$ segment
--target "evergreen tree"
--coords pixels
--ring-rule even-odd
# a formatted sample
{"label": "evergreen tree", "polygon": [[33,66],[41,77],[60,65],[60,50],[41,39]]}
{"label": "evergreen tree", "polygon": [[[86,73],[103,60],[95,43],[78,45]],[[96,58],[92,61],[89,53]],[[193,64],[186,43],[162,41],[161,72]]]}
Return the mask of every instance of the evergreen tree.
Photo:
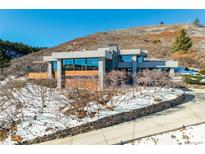
{"label": "evergreen tree", "polygon": [[191,23],[196,26],[200,26],[200,22],[199,18],[197,18]]}
{"label": "evergreen tree", "polygon": [[10,66],[9,65],[9,61],[5,56],[2,50],[0,48],[0,70],[2,74],[3,72],[3,68]]}
{"label": "evergreen tree", "polygon": [[0,40],[0,47],[4,49],[7,49],[16,51],[24,55],[26,55],[30,53],[36,52],[43,49],[46,49],[46,47],[34,47],[27,45],[26,45],[22,43],[15,42],[5,41],[1,39]]}
{"label": "evergreen tree", "polygon": [[186,30],[184,29],[180,29],[177,33],[174,43],[172,45],[172,52],[181,51],[185,52],[189,50],[192,46],[192,42],[191,39],[187,34]]}

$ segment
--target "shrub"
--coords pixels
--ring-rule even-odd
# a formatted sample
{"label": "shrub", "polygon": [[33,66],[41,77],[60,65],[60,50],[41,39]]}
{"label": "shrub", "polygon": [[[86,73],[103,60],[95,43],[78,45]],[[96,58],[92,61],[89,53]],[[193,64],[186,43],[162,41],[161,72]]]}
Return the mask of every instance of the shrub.
{"label": "shrub", "polygon": [[205,75],[205,69],[203,69],[198,72],[202,75]]}
{"label": "shrub", "polygon": [[203,67],[203,62],[198,59],[202,59],[201,58],[196,50],[189,50],[188,52],[184,53],[182,52],[184,51],[181,51],[173,53],[172,52],[171,59],[175,60],[179,62],[179,65],[187,67]]}
{"label": "shrub", "polygon": [[114,88],[121,87],[125,86],[128,81],[128,74],[126,72],[122,71],[116,71],[114,70],[112,71],[105,76],[106,80],[105,78],[106,81],[105,82],[107,88],[112,88],[112,89]]}
{"label": "shrub", "polygon": [[10,89],[20,89],[26,86],[26,81],[20,80],[13,80],[7,83],[7,88]]}
{"label": "shrub", "polygon": [[159,97],[155,97],[154,100],[155,102],[159,102],[163,100]]}
{"label": "shrub", "polygon": [[0,140],[1,142],[5,140],[8,136],[8,130],[4,129],[0,129]]}
{"label": "shrub", "polygon": [[37,80],[29,80],[32,84],[45,87],[52,88],[56,88],[57,86],[57,81],[54,79],[39,79]]}
{"label": "shrub", "polygon": [[205,83],[201,82],[200,82],[203,78],[204,77],[189,75],[184,75],[183,77],[183,81],[188,84],[194,84],[201,85],[205,85]]}

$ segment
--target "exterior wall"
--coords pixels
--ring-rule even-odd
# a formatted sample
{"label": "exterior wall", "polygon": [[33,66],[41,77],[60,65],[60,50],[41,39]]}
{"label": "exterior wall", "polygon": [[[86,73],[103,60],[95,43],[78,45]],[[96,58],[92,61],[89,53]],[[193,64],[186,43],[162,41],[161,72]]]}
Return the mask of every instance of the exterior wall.
{"label": "exterior wall", "polygon": [[[63,76],[80,76],[78,77],[83,76],[88,76],[86,77],[91,76],[97,76],[99,75],[99,71],[97,70],[92,70],[94,71],[90,70],[89,71],[87,70],[83,71],[67,71],[63,72]],[[29,79],[48,79],[48,73],[46,72],[36,72],[34,73],[29,73],[28,76]],[[53,72],[52,74],[54,79],[57,79],[57,72]]]}
{"label": "exterior wall", "polygon": [[[98,79],[99,78],[94,79],[90,78],[79,78],[82,77],[98,77],[99,71],[97,70],[87,70],[83,71],[65,71],[64,75],[65,75],[65,88],[80,88],[93,90],[97,90],[99,86]],[[75,77],[73,78],[66,78],[67,77]]]}
{"label": "exterior wall", "polygon": [[155,68],[164,67],[170,68],[173,67],[177,67],[177,62],[173,61],[163,61],[157,60],[159,61],[155,60],[157,61],[148,60],[150,61],[144,61],[143,63],[139,63],[138,66],[140,68],[153,68],[157,67]]}
{"label": "exterior wall", "polygon": [[28,75],[28,79],[48,79],[48,73],[46,72],[41,72],[39,73],[29,73]]}
{"label": "exterior wall", "polygon": [[[102,49],[100,49],[96,51],[85,51],[69,52],[56,52],[52,53],[52,56],[49,58],[52,59],[65,59],[69,58],[67,59],[72,58],[97,58],[95,57],[103,58],[112,59],[112,53],[111,53],[108,51],[104,49],[100,50]],[[46,60],[49,59],[48,57],[47,59],[44,60]]]}
{"label": "exterior wall", "polygon": [[53,73],[52,66],[52,62],[48,62],[48,77],[49,79],[53,79]]}
{"label": "exterior wall", "polygon": [[170,68],[169,74],[170,76],[174,76],[175,72],[174,74],[174,68]]}
{"label": "exterior wall", "polygon": [[[173,61],[144,61],[143,63],[139,63],[137,64],[138,66],[136,67],[141,68],[172,68],[177,67],[177,62]],[[118,62],[118,67],[121,68],[131,68],[132,66],[132,62],[120,62],[119,64]]]}
{"label": "exterior wall", "polygon": [[100,58],[99,63],[99,83],[100,83],[99,87],[102,91],[104,89],[104,85],[105,79],[104,80],[105,76],[105,58]]}
{"label": "exterior wall", "polygon": [[[73,87],[96,90],[99,88],[99,83],[98,79],[99,71],[97,70],[89,70],[85,71],[66,71],[62,73],[62,78],[64,78],[64,84],[65,88],[75,88]],[[28,79],[49,79],[49,77],[47,72],[39,72],[37,73],[29,73],[28,75]],[[54,72],[53,75],[53,79],[57,79],[57,72]],[[80,80],[80,77],[96,77],[95,79],[93,78],[81,78]],[[66,78],[69,77],[73,77],[73,79],[71,78]]]}
{"label": "exterior wall", "polygon": [[135,88],[136,84],[136,78],[137,64],[137,57],[135,54],[132,58],[132,75],[133,85]]}
{"label": "exterior wall", "polygon": [[65,71],[64,75],[67,76],[98,76],[98,70],[86,70],[82,71]]}
{"label": "exterior wall", "polygon": [[[48,74],[47,72],[39,72],[35,73],[28,73],[28,74],[27,78],[30,79],[49,79]],[[54,79],[57,79],[57,73],[55,72],[53,73],[52,74]]]}
{"label": "exterior wall", "polygon": [[132,62],[119,62],[118,64],[118,68],[132,68]]}
{"label": "exterior wall", "polygon": [[61,89],[63,84],[64,84],[64,82],[62,78],[62,59],[57,59],[57,88]]}
{"label": "exterior wall", "polygon": [[96,79],[65,79],[65,88],[76,88],[92,90],[98,90],[99,86],[98,84],[98,80]]}
{"label": "exterior wall", "polygon": [[141,53],[141,49],[128,49],[124,50],[120,50],[120,55],[140,55]]}

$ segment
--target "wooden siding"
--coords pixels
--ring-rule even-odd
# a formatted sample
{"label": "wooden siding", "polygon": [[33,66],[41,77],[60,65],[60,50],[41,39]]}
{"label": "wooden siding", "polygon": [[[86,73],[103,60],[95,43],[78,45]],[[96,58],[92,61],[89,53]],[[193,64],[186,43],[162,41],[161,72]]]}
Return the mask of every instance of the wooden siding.
{"label": "wooden siding", "polygon": [[98,70],[86,70],[82,71],[65,71],[64,75],[67,76],[98,76]]}
{"label": "wooden siding", "polygon": [[[28,79],[48,79],[48,73],[46,72],[38,72],[36,73],[28,73],[28,77],[27,75]],[[57,79],[57,73],[55,72],[53,73],[54,79]]]}
{"label": "wooden siding", "polygon": [[48,77],[48,73],[44,72],[40,72],[36,73],[29,73],[28,75],[28,79],[47,79]]}
{"label": "wooden siding", "polygon": [[[98,84],[99,86],[97,79],[83,78],[78,78],[74,79],[70,78],[65,78],[68,77],[87,77],[98,76],[98,70],[89,71],[91,70],[87,71],[67,71],[63,72],[62,78],[64,78],[65,76],[64,84],[66,88],[75,88],[73,87],[80,88],[96,90],[98,89]],[[28,79],[48,79],[48,73],[46,72],[39,72],[37,73],[29,73],[28,75]],[[57,72],[53,73],[55,79],[57,79]]]}
{"label": "wooden siding", "polygon": [[98,88],[98,81],[93,79],[65,79],[65,87],[68,88],[79,88],[93,90],[97,90]]}

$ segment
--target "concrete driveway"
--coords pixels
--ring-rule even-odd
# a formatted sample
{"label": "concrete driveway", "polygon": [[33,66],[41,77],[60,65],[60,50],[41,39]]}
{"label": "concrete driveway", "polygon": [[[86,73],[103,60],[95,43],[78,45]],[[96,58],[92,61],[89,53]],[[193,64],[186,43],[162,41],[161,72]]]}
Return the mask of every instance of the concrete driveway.
{"label": "concrete driveway", "polygon": [[130,140],[132,139],[154,134],[173,129],[178,128],[184,125],[189,125],[197,123],[204,122],[205,120],[205,89],[192,89],[190,90],[185,90],[186,95],[186,99],[184,103],[180,105],[164,111],[160,112],[141,118],[128,122],[127,122],[110,127],[105,128],[77,135],[60,139],[56,139],[54,140],[41,143],[42,144],[86,144],[84,145],[93,144],[115,144],[124,141]]}

